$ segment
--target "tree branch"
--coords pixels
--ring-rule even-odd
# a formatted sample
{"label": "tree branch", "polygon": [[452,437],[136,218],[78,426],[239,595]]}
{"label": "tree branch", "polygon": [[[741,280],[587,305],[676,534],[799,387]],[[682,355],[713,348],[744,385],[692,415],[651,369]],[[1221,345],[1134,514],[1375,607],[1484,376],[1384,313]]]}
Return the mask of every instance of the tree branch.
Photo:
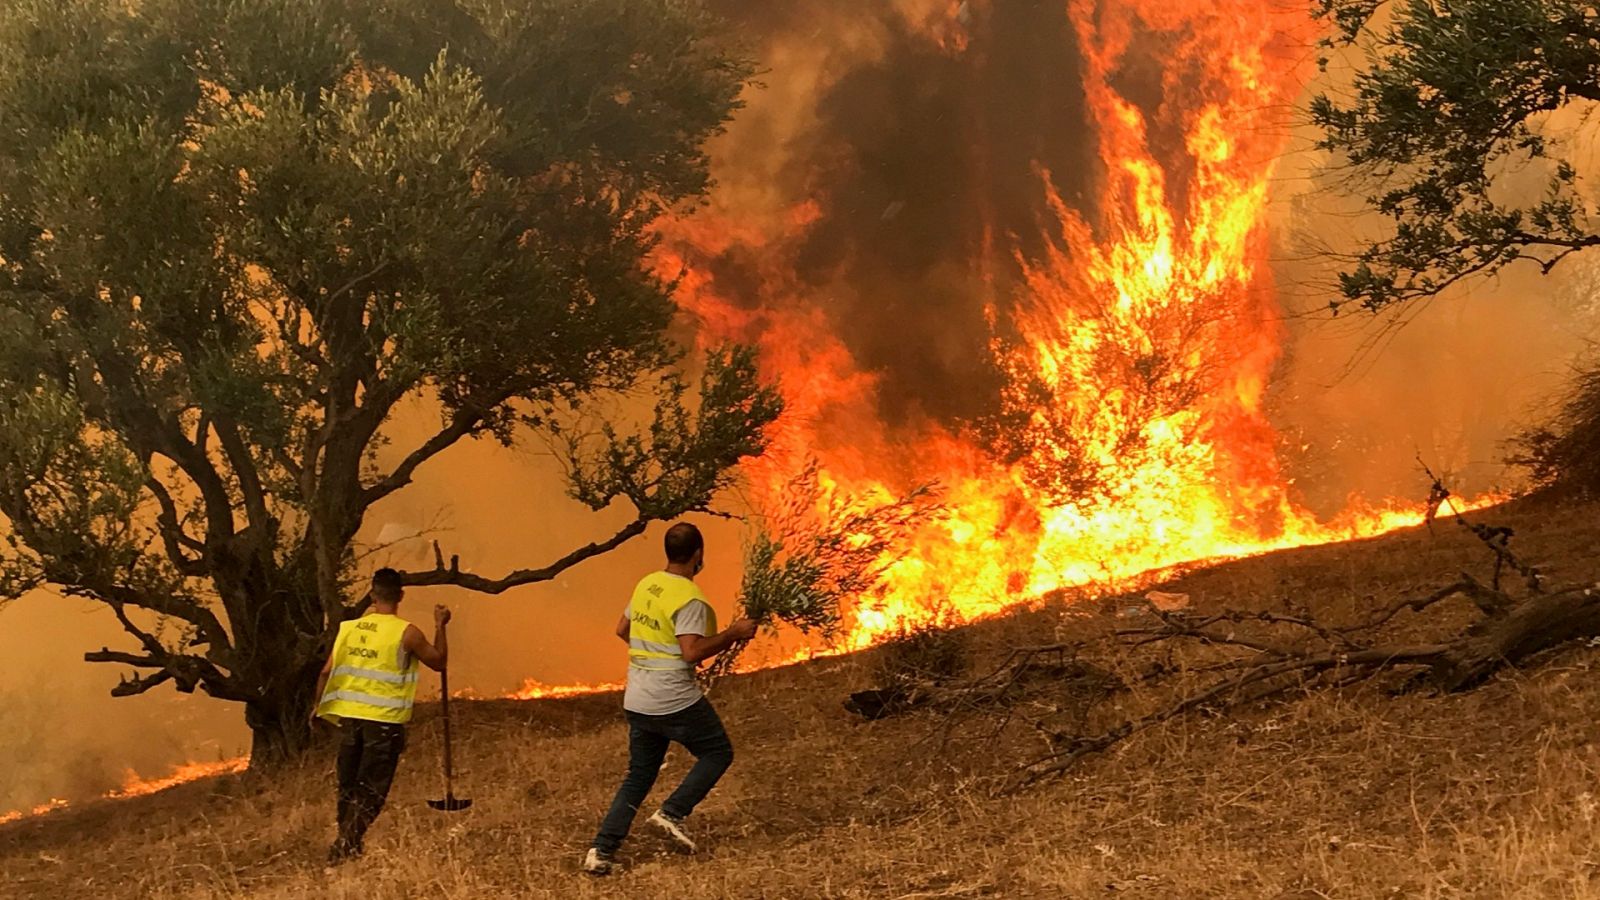
{"label": "tree branch", "polygon": [[242,702],[252,699],[250,693],[241,689],[234,681],[203,659],[183,654],[142,655],[103,648],[98,651],[89,651],[84,654],[85,661],[120,664],[159,670],[150,674],[125,676],[111,692],[112,696],[120,697],[140,694],[169,681],[176,681],[175,687],[181,692],[190,694],[198,687],[208,695],[219,699]]}
{"label": "tree branch", "polygon": [[160,668],[164,666],[164,662],[148,655],[142,655],[121,651],[113,651],[106,647],[98,651],[87,651],[84,657],[87,662],[100,662],[122,664],[147,668]]}
{"label": "tree branch", "polygon": [[123,676],[119,682],[111,691],[112,697],[119,697],[132,696],[144,693],[175,678],[172,672],[166,669],[162,669],[147,675],[141,675],[136,673],[131,676]]}
{"label": "tree branch", "polygon": [[140,592],[120,585],[106,584],[91,586],[83,584],[86,579],[65,579],[55,576],[47,567],[46,576],[52,582],[69,585],[62,590],[66,595],[86,597],[106,604],[111,607],[126,631],[140,640],[148,648],[166,649],[155,638],[133,624],[124,611],[126,607],[131,606],[187,622],[195,626],[199,641],[209,645],[207,656],[226,666],[232,666],[233,647],[227,632],[216,615],[197,602],[177,595]]}
{"label": "tree branch", "polygon": [[487,594],[499,594],[512,587],[549,580],[569,568],[592,557],[606,553],[645,531],[650,519],[637,518],[608,539],[588,544],[575,550],[543,568],[518,570],[498,579],[491,579],[461,571],[459,567],[459,557],[452,556],[447,567],[437,541],[434,545],[436,564],[432,571],[401,573],[403,584],[410,586],[452,585]]}
{"label": "tree branch", "polygon": [[[208,571],[205,562],[206,545],[185,532],[179,519],[176,504],[169,491],[158,479],[152,477],[146,481],[146,487],[156,499],[162,510],[156,520],[167,556],[179,572],[189,577],[203,577]],[[186,549],[198,555],[193,557],[185,553]]]}
{"label": "tree branch", "polygon": [[112,600],[106,600],[125,630],[139,641],[146,651],[143,656],[104,648],[86,653],[84,659],[89,662],[111,662],[162,670],[151,676],[135,676],[132,680],[124,679],[113,691],[113,696],[125,696],[141,693],[172,679],[181,693],[192,693],[198,685],[209,694],[218,698],[243,701],[250,699],[249,693],[240,687],[238,681],[207,659],[170,650],[153,635],[134,624],[126,614],[123,603]]}
{"label": "tree branch", "polygon": [[[222,541],[234,534],[232,504],[225,485],[205,451],[206,418],[204,412],[195,439],[191,441],[174,418],[165,417],[149,402],[136,365],[111,349],[103,348],[98,352],[90,351],[96,369],[105,382],[110,428],[125,437],[138,457],[147,464],[151,455],[160,454],[173,461],[196,485],[204,502],[208,541]],[[69,304],[77,316],[91,323],[96,315],[83,309],[84,303]]]}
{"label": "tree branch", "polygon": [[386,259],[369,270],[357,275],[327,295],[321,302],[330,304],[349,293],[366,281],[380,274],[392,266],[394,259]]}
{"label": "tree branch", "polygon": [[1371,630],[1386,623],[1401,611],[1421,612],[1438,603],[1459,595],[1467,595],[1487,616],[1501,615],[1514,601],[1508,596],[1490,589],[1463,573],[1462,579],[1423,597],[1403,599],[1390,605],[1365,621],[1343,629],[1343,633]]}
{"label": "tree branch", "polygon": [[267,506],[265,492],[254,461],[235,422],[228,416],[217,416],[214,425],[230,467],[236,476],[244,502],[249,524],[256,528],[266,530],[270,528],[270,514]]}
{"label": "tree branch", "polygon": [[[366,509],[378,501],[410,484],[412,476],[421,465],[475,431],[481,426],[487,411],[484,406],[476,406],[469,410],[458,411],[447,425],[406,456],[389,474],[362,491],[361,508]],[[502,397],[499,402],[503,402],[507,398]],[[492,409],[496,403],[486,408]]]}
{"label": "tree branch", "polygon": [[[40,554],[40,574],[44,582],[59,585],[66,595],[85,597],[111,606],[126,630],[147,644],[155,640],[132,624],[123,611],[125,606],[134,606],[179,619],[194,625],[203,641],[210,645],[209,656],[231,667],[233,648],[228,634],[215,614],[201,604],[172,590],[142,590],[117,583],[110,574],[83,570],[77,564],[82,552]],[[59,543],[23,498],[16,501],[7,505],[6,511],[12,527],[27,545],[35,548]],[[177,543],[181,532],[171,534],[158,525],[164,539]],[[160,502],[166,490],[156,482],[155,494]],[[166,518],[170,512],[165,508],[158,518]],[[174,559],[174,566],[181,570],[181,563]],[[171,509],[175,519],[175,504]]]}

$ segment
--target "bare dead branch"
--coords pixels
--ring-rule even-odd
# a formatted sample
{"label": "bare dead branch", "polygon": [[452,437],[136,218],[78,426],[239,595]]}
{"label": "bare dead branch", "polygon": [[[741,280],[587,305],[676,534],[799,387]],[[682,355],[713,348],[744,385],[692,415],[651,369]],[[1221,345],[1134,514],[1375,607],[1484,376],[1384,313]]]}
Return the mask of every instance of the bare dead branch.
{"label": "bare dead branch", "polygon": [[1516,602],[1508,596],[1483,586],[1469,575],[1462,573],[1461,579],[1422,597],[1402,599],[1381,610],[1365,621],[1343,629],[1345,634],[1361,631],[1369,631],[1387,623],[1402,611],[1421,612],[1439,603],[1463,594],[1473,601],[1485,615],[1495,616],[1501,614]]}
{"label": "bare dead branch", "polygon": [[100,662],[120,664],[148,668],[160,668],[164,666],[165,662],[153,656],[143,655],[121,651],[113,651],[106,647],[98,651],[89,651],[85,653],[85,660],[89,662]]}
{"label": "bare dead branch", "polygon": [[1486,525],[1469,521],[1451,499],[1455,495],[1418,455],[1417,461],[1432,482],[1429,500],[1427,521],[1431,528],[1434,511],[1442,504],[1448,504],[1458,525],[1476,536],[1496,556],[1491,586],[1494,591],[1499,591],[1502,569],[1508,566],[1522,576],[1528,589],[1532,594],[1542,591],[1541,576],[1537,568],[1521,561],[1510,549],[1509,542],[1515,533],[1508,527]]}
{"label": "bare dead branch", "polygon": [[111,696],[116,697],[132,696],[144,693],[162,684],[173,680],[174,676],[171,671],[163,669],[148,675],[140,675],[136,674],[122,677],[117,685],[111,689]]}
{"label": "bare dead branch", "polygon": [[[127,612],[127,607],[140,608],[189,623],[196,628],[196,643],[208,646],[204,662],[210,666],[220,665],[232,668],[234,664],[234,650],[228,634],[215,614],[198,602],[177,595],[138,591],[118,584],[85,585],[80,577],[75,587],[65,589],[65,594],[96,600],[110,607],[126,632],[137,639],[146,650],[155,655],[175,655],[150,634],[133,623]],[[216,670],[217,678],[227,678],[220,670]],[[59,583],[64,579],[50,578]]]}
{"label": "bare dead branch", "polygon": [[222,699],[243,702],[253,699],[250,693],[242,689],[236,680],[219,670],[208,661],[191,655],[176,653],[159,648],[143,655],[105,648],[84,653],[84,661],[112,663],[159,670],[154,673],[123,678],[112,691],[113,696],[128,696],[144,692],[171,680],[180,692],[191,693],[198,687],[209,695]]}
{"label": "bare dead branch", "polygon": [[487,594],[499,594],[513,587],[550,580],[569,568],[592,557],[608,552],[644,532],[650,522],[647,518],[636,518],[607,539],[582,546],[544,567],[514,571],[500,578],[488,578],[460,570],[459,556],[452,556],[447,565],[438,543],[434,542],[435,568],[429,571],[401,573],[403,584],[410,586],[452,585]]}
{"label": "bare dead branch", "polygon": [[[1012,783],[1013,788],[1025,787],[1065,771],[1086,755],[1102,751],[1136,732],[1181,716],[1262,682],[1294,676],[1298,678],[1335,668],[1392,667],[1407,664],[1426,664],[1438,660],[1449,648],[1445,643],[1404,647],[1375,648],[1354,653],[1287,659],[1247,667],[1234,677],[1221,680],[1207,688],[1187,696],[1155,712],[1122,723],[1098,735],[1071,739],[1066,747],[1024,765]],[[1286,680],[1281,686],[1251,697],[1258,700],[1294,687],[1295,682]]]}

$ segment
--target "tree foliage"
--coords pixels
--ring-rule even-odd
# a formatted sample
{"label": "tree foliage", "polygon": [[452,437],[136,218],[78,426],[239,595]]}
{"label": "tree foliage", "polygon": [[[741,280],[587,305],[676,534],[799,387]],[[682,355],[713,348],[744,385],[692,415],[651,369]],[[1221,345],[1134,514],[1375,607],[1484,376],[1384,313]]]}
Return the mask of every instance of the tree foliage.
{"label": "tree foliage", "polygon": [[[1334,28],[1328,49],[1347,49],[1362,57],[1348,94],[1323,93],[1312,101],[1311,116],[1324,133],[1318,146],[1335,152],[1375,188],[1367,202],[1388,221],[1388,234],[1360,248],[1340,278],[1341,297],[1331,303],[1335,310],[1352,303],[1375,311],[1408,300],[1433,296],[1456,284],[1524,261],[1547,273],[1568,256],[1600,243],[1577,170],[1545,128],[1549,115],[1581,102],[1600,100],[1600,13],[1593,4],[1567,0],[1318,0],[1318,14]],[[1507,173],[1540,174],[1545,188],[1527,194],[1504,187]]]}
{"label": "tree foliage", "polygon": [[[731,116],[752,69],[717,40],[717,24],[689,0],[158,0],[17,0],[0,7],[0,316],[0,510],[10,522],[0,563],[0,598],[42,585],[109,604],[138,647],[88,655],[141,670],[117,691],[134,694],[166,681],[244,703],[260,756],[274,757],[303,743],[311,686],[331,629],[351,612],[352,543],[372,506],[410,484],[419,468],[465,438],[511,442],[594,416],[594,398],[625,392],[656,394],[655,420],[638,434],[621,425],[589,426],[604,442],[571,443],[571,495],[596,511],[625,499],[638,513],[621,531],[545,566],[490,580],[442,564],[407,581],[498,590],[543,579],[641,533],[648,522],[707,507],[737,460],[763,450],[762,428],[778,414],[777,395],[757,383],[751,354],[735,347],[710,355],[696,397],[674,369],[678,354],[666,338],[673,286],[651,275],[652,223],[710,186],[704,144]],[[439,415],[435,430],[416,446],[390,446],[387,427],[401,402],[419,398]]]}

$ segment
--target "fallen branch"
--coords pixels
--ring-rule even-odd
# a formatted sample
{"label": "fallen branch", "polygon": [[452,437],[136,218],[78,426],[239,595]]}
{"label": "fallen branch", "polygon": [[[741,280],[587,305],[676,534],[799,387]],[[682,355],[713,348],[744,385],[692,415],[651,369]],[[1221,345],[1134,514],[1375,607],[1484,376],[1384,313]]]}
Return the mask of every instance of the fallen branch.
{"label": "fallen branch", "polygon": [[[1124,629],[1119,636],[1187,640],[1251,653],[1207,668],[1223,677],[1151,713],[1125,721],[1097,735],[1064,737],[1063,746],[1021,767],[1012,787],[1024,787],[1065,771],[1085,756],[1104,750],[1132,734],[1218,702],[1230,706],[1280,695],[1306,684],[1307,679],[1333,671],[1342,685],[1368,679],[1389,671],[1420,672],[1423,682],[1442,692],[1458,692],[1476,687],[1496,672],[1567,642],[1600,636],[1600,585],[1538,594],[1508,609],[1498,602],[1480,605],[1487,617],[1458,637],[1434,643],[1365,646],[1358,649],[1337,648],[1321,651],[1242,638],[1211,630],[1216,621],[1235,619],[1235,615],[1211,616],[1199,623],[1187,623],[1169,616],[1163,629]],[[1505,596],[1469,580],[1451,585],[1425,597],[1396,604],[1364,624],[1341,631],[1341,643],[1386,622],[1400,609],[1424,610],[1451,596],[1464,596],[1477,600]]]}
{"label": "fallen branch", "polygon": [[[1075,648],[1071,645],[1053,645],[1048,647],[1020,648],[1009,655],[1000,668],[978,679],[958,684],[941,683],[928,678],[888,687],[855,692],[845,702],[846,709],[869,720],[885,718],[918,709],[934,709],[956,714],[965,711],[991,707],[1018,697],[1030,683],[1048,682],[1054,685],[1063,685],[1078,679],[1115,679],[1110,674],[1065,655]],[[1054,655],[1053,661],[1042,658]]]}
{"label": "fallen branch", "polygon": [[1283,659],[1266,664],[1246,667],[1235,676],[1225,679],[1153,713],[1127,721],[1099,735],[1072,739],[1066,748],[1035,760],[1023,766],[1015,783],[1018,787],[1028,785],[1066,770],[1084,756],[1101,751],[1136,732],[1206,706],[1253,685],[1281,678],[1286,682],[1279,688],[1252,696],[1254,701],[1291,688],[1305,676],[1333,669],[1374,670],[1412,663],[1426,663],[1438,659],[1448,648],[1443,645],[1424,645],[1415,647],[1375,648],[1357,653]]}
{"label": "fallen branch", "polygon": [[[939,733],[946,737],[960,723],[983,713],[1000,722],[992,738],[1032,702],[1049,710],[1045,717],[1027,721],[1044,738],[1050,749],[1018,767],[1007,786],[1018,789],[1061,774],[1086,756],[1103,751],[1138,732],[1203,709],[1229,709],[1302,691],[1359,683],[1390,672],[1405,676],[1403,688],[1428,687],[1443,693],[1473,689],[1499,671],[1566,643],[1600,636],[1600,585],[1583,585],[1547,592],[1537,569],[1509,551],[1510,529],[1476,525],[1457,512],[1456,518],[1493,552],[1496,581],[1486,584],[1466,573],[1427,595],[1401,598],[1352,623],[1325,622],[1305,610],[1224,610],[1205,613],[1152,611],[1153,622],[1117,628],[1084,642],[1015,649],[989,674],[961,683],[892,685],[853,694],[845,706],[869,720],[920,709],[945,713]],[[1129,649],[1168,646],[1169,656],[1127,682],[1157,689],[1172,683],[1173,694],[1148,711],[1132,714],[1098,731],[1084,731],[1090,708],[1128,684],[1082,660],[1079,654],[1100,646],[1112,660],[1126,659]],[[1478,615],[1471,627],[1407,643],[1384,632],[1403,613],[1421,616],[1458,597]],[[1066,730],[1059,723],[1061,693],[1092,678],[1100,672],[1105,691],[1077,706],[1079,722]],[[1501,588],[1497,576],[1503,569],[1522,574],[1526,596],[1516,597]],[[1208,656],[1173,665],[1170,651],[1187,647],[1204,648]]]}

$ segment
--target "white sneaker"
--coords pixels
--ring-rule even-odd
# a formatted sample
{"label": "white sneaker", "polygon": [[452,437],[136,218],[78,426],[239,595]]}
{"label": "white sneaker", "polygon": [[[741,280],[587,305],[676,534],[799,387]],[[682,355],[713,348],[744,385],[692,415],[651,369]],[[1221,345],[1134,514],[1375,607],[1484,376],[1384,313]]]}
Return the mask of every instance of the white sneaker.
{"label": "white sneaker", "polygon": [[680,849],[687,853],[694,853],[697,849],[695,843],[683,829],[681,820],[675,819],[659,809],[649,818],[648,822],[662,829]]}
{"label": "white sneaker", "polygon": [[613,861],[608,855],[602,854],[598,848],[591,847],[587,852],[582,864],[582,870],[588,874],[598,876],[610,875],[613,870],[614,865]]}

